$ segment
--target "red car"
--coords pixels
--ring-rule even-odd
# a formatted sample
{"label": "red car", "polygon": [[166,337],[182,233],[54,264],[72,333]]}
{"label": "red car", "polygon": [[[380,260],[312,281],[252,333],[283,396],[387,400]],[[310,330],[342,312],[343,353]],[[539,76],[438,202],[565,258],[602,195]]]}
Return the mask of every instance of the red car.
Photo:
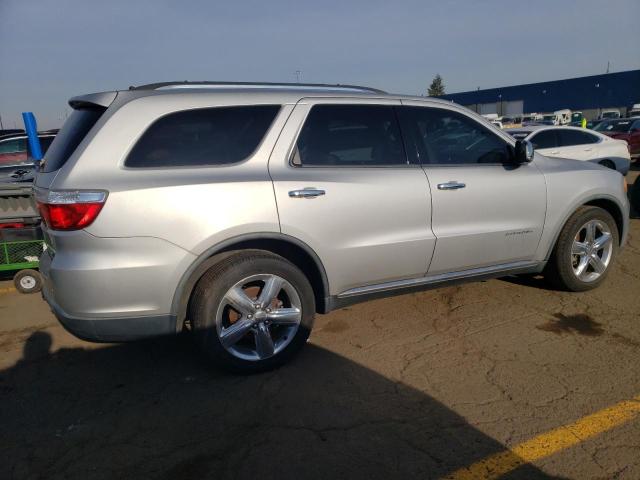
{"label": "red car", "polygon": [[640,155],[640,117],[635,117],[633,118],[617,119],[604,121],[595,126],[594,130],[616,139],[626,140],[629,146],[630,155],[632,159],[637,159]]}

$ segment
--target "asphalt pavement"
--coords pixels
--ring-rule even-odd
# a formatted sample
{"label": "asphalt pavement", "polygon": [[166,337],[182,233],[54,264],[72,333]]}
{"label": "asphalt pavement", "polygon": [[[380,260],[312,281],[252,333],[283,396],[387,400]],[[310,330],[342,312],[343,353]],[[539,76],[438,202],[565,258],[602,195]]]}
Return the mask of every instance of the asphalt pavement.
{"label": "asphalt pavement", "polygon": [[551,291],[540,278],[506,278],[372,301],[318,317],[309,345],[292,363],[276,371],[256,376],[232,376],[204,366],[187,336],[121,345],[85,343],[62,330],[39,296],[15,293],[9,280],[0,283],[0,477],[9,479],[40,478],[277,479],[506,478],[639,479],[640,471],[640,220],[631,220],[631,236],[604,286],[581,294]]}

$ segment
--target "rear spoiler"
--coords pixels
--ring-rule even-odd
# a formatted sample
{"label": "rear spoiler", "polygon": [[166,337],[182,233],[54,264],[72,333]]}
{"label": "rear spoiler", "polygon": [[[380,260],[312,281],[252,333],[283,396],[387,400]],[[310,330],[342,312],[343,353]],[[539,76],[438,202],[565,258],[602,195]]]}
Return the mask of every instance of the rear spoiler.
{"label": "rear spoiler", "polygon": [[118,95],[118,91],[112,91],[108,92],[102,92],[78,96],[71,98],[68,102],[71,108],[75,109],[91,107],[99,107],[108,108]]}

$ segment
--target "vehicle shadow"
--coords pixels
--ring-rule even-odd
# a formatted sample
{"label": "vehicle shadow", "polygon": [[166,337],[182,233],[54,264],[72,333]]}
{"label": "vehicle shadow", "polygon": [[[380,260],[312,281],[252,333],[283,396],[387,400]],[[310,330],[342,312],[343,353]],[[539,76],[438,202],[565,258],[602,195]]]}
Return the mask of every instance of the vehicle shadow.
{"label": "vehicle shadow", "polygon": [[[188,338],[169,339],[89,349],[71,348],[50,352],[51,339],[46,332],[36,332],[27,340],[21,362],[0,374],[0,452],[5,478],[85,478],[237,479],[248,478],[343,479],[438,478],[505,449],[502,445],[467,423],[465,419],[434,399],[327,350],[310,344],[291,364],[271,373],[251,376],[233,376],[203,367],[196,355]],[[541,479],[550,477],[526,463],[503,478]]]}
{"label": "vehicle shadow", "polygon": [[517,285],[535,288],[543,290],[552,291],[557,291],[557,289],[548,283],[541,274],[535,275],[517,275],[502,277],[498,279],[503,281]]}

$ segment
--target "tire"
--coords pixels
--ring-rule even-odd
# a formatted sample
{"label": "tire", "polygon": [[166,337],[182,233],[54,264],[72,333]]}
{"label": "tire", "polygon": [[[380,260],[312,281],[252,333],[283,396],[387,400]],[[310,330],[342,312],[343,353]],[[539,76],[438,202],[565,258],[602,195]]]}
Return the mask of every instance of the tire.
{"label": "tire", "polygon": [[603,166],[611,169],[616,170],[616,166],[614,162],[608,159],[607,159],[599,161],[601,162],[598,163]]}
{"label": "tire", "polygon": [[[616,223],[612,216],[606,211],[598,207],[590,206],[582,206],[568,220],[561,231],[544,273],[545,279],[559,289],[576,292],[591,290],[599,286],[605,279],[617,255],[619,244],[619,235]],[[607,232],[610,236],[608,241],[599,250],[587,236],[588,225],[596,225],[594,232],[594,239],[603,243]],[[600,263],[593,258],[593,253],[600,258]],[[584,266],[584,271],[579,270]]]}
{"label": "tire", "polygon": [[13,279],[15,287],[20,293],[27,294],[36,293],[40,291],[42,287],[42,278],[38,271],[30,269],[25,269],[17,272]]}
{"label": "tire", "polygon": [[[312,329],[315,312],[314,293],[309,281],[302,271],[282,257],[262,250],[246,250],[226,254],[204,274],[195,287],[190,306],[191,318],[195,340],[205,357],[215,365],[232,372],[247,374],[267,371],[278,367],[289,361],[305,344]],[[277,291],[274,295],[267,295],[270,291]],[[271,290],[267,288],[268,281],[272,286]]]}

